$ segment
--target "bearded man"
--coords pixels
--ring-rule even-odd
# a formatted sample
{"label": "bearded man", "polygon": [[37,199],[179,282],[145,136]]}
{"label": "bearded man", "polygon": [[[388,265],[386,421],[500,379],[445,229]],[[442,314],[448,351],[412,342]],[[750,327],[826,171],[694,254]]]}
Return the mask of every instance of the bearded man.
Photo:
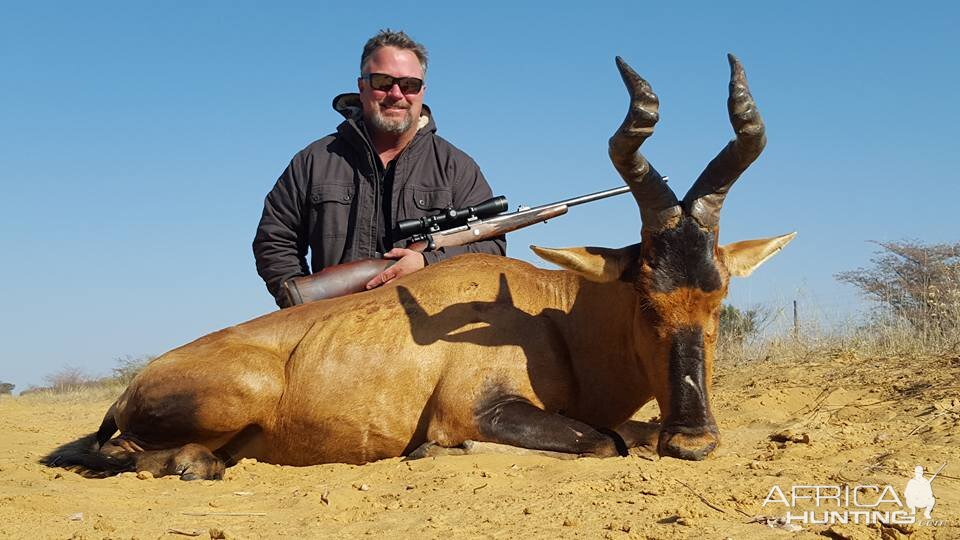
{"label": "bearded man", "polygon": [[436,134],[436,125],[429,108],[423,104],[428,51],[403,32],[383,30],[366,42],[361,58],[358,93],[342,94],[333,99],[333,107],[346,118],[334,133],[316,141],[295,155],[268,195],[253,244],[257,270],[281,308],[291,305],[282,288],[287,280],[358,259],[382,257],[398,261],[367,283],[368,290],[450,257],[470,251],[505,255],[505,237],[423,253],[404,248],[406,242],[393,231],[398,221],[435,214],[446,208],[473,206],[492,197],[492,191],[472,158]]}

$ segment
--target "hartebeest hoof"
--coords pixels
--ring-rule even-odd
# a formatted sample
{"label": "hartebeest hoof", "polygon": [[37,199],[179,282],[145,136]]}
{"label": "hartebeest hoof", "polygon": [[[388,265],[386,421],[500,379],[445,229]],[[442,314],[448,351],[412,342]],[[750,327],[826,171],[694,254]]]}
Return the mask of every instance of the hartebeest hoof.
{"label": "hartebeest hoof", "polygon": [[181,448],[172,458],[170,464],[174,468],[175,474],[179,474],[181,480],[202,480],[206,479],[217,480],[222,479],[225,469],[224,463],[205,447],[198,444],[188,444]]}
{"label": "hartebeest hoof", "polygon": [[673,433],[664,431],[660,433],[658,445],[658,453],[662,456],[697,461],[705,459],[719,444],[719,438],[717,434],[709,431],[705,431],[701,433],[685,433],[679,432]]}
{"label": "hartebeest hoof", "polygon": [[188,444],[179,448],[167,450],[151,451],[135,454],[136,472],[147,471],[157,477],[171,475],[177,475],[183,480],[218,480],[223,478],[225,467],[223,461],[218,458],[205,446],[197,444]]}

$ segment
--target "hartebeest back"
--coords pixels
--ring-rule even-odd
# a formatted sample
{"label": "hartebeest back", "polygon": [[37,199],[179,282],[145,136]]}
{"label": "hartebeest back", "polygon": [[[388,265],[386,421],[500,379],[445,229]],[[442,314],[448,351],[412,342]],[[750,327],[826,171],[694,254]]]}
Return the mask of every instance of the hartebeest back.
{"label": "hartebeest back", "polygon": [[98,433],[62,447],[46,458],[46,463],[76,467],[92,476],[131,469],[178,475],[185,479],[221,477],[225,464],[246,456],[277,464],[358,463],[407,454],[426,444],[452,448],[471,440],[582,455],[611,456],[621,453],[628,420],[645,402],[656,398],[663,417],[656,447],[662,455],[702,460],[719,444],[718,430],[710,408],[710,381],[718,327],[718,313],[731,276],[746,276],[790,241],[794,234],[718,246],[719,214],[724,197],[737,177],[758,157],[765,143],[764,127],[739,63],[732,55],[728,108],[736,137],[712,160],[681,202],[638,150],[658,121],[658,99],[648,84],[618,57],[617,64],[632,99],[627,117],[610,141],[610,157],[636,199],[642,219],[641,242],[624,248],[532,249],[566,271],[542,270],[517,260],[469,254],[445,261],[375,291],[293,307],[217,332],[161,356],[143,370],[109,410]]}

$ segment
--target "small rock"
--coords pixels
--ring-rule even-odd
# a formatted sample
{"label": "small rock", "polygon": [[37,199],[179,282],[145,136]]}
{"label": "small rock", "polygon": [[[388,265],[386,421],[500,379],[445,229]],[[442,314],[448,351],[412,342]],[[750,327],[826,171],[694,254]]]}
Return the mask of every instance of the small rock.
{"label": "small rock", "polygon": [[149,471],[141,471],[136,474],[137,479],[144,480],[153,479],[154,475]]}
{"label": "small rock", "polygon": [[83,512],[78,512],[69,516],[68,519],[70,521],[83,521],[84,517],[84,516]]}
{"label": "small rock", "polygon": [[890,434],[886,433],[879,433],[874,437],[873,441],[875,444],[885,442],[891,439],[891,438]]}
{"label": "small rock", "polygon": [[96,519],[93,526],[94,530],[108,533],[115,531],[115,528],[109,523],[101,519]]}
{"label": "small rock", "polygon": [[575,518],[571,517],[566,517],[563,522],[563,526],[568,527],[574,527],[579,525],[579,521]]}
{"label": "small rock", "polygon": [[533,513],[532,511],[529,507],[525,507],[523,510],[523,514],[525,515],[529,515]]}
{"label": "small rock", "polygon": [[811,440],[809,434],[805,432],[801,433],[796,433],[789,429],[784,429],[769,436],[769,439],[775,442],[779,442],[783,443],[790,442],[806,444],[810,444]]}
{"label": "small rock", "polygon": [[225,531],[218,528],[210,528],[208,532],[211,539],[214,540],[226,540],[228,537]]}
{"label": "small rock", "polygon": [[387,511],[388,510],[398,510],[401,506],[400,502],[398,501],[394,501],[390,503],[386,506]]}
{"label": "small rock", "polygon": [[367,491],[370,489],[369,485],[365,484],[361,484],[358,489],[361,491]]}

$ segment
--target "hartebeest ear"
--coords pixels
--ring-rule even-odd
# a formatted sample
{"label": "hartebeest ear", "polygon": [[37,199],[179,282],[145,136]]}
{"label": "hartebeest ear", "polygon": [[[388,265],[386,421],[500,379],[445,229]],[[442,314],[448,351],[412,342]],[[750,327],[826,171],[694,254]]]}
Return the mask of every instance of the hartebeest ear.
{"label": "hartebeest ear", "polygon": [[785,235],[775,237],[742,241],[729,244],[719,247],[723,261],[728,271],[731,276],[744,277],[748,276],[757,268],[778,252],[796,236],[796,231]]}
{"label": "hartebeest ear", "polygon": [[614,281],[620,278],[626,268],[640,255],[640,243],[618,249],[591,247],[561,248],[556,249],[539,247],[533,245],[529,246],[537,255],[545,260],[584,276],[588,280],[601,283]]}

